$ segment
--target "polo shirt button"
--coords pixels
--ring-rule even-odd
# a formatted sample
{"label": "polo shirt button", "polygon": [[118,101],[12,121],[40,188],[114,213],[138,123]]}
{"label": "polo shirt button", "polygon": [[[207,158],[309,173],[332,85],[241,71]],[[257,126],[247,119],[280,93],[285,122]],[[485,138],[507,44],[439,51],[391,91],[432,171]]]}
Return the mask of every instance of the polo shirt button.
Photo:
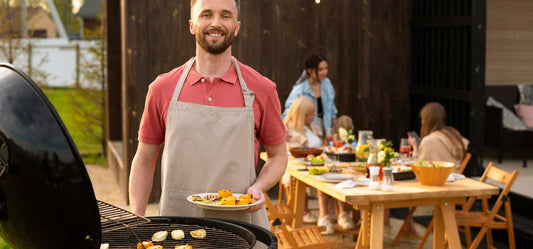
{"label": "polo shirt button", "polygon": [[210,97],[208,97],[208,101],[211,102],[212,100],[212,98]]}
{"label": "polo shirt button", "polygon": [[203,77],[201,80],[202,83],[206,81],[205,80]]}

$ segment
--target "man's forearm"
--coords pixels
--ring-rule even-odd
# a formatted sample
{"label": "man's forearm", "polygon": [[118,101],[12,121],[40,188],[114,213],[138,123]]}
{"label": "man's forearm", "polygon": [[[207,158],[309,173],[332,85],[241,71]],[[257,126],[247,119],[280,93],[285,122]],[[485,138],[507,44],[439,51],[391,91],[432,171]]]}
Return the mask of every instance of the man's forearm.
{"label": "man's forearm", "polygon": [[253,185],[257,186],[264,192],[271,188],[280,180],[284,173],[287,165],[288,160],[287,155],[285,142],[281,145],[267,147],[267,154],[268,158],[259,175],[256,181]]}
{"label": "man's forearm", "polygon": [[129,196],[131,209],[135,214],[143,216],[145,215],[146,208],[152,187],[153,183],[153,177],[155,169],[155,165],[160,145],[154,144],[148,144],[140,142],[136,153],[133,159],[130,175],[129,184]]}
{"label": "man's forearm", "polygon": [[141,216],[145,215],[147,205],[153,183],[153,177],[154,171],[152,167],[142,167],[137,164],[133,163],[129,181],[129,194],[131,211],[136,214]]}

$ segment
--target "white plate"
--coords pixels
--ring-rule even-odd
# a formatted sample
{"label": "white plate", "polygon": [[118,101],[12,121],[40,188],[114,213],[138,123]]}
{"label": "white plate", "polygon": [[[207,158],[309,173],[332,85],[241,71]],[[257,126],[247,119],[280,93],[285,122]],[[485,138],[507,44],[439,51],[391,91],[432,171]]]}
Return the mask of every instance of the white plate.
{"label": "white plate", "polygon": [[304,165],[315,166],[322,166],[326,163],[324,162],[314,162],[316,163],[310,162],[312,163],[308,164],[308,161],[303,159],[304,158],[297,158],[293,160],[296,162]]}
{"label": "white plate", "polygon": [[355,177],[355,176],[347,174],[337,173],[327,173],[317,176],[317,179],[320,180],[328,182],[341,182],[347,180],[356,178]]}
{"label": "white plate", "polygon": [[[252,206],[256,205],[260,202],[255,200],[252,204],[244,205],[240,205],[230,206],[224,205],[208,204],[196,202],[191,199],[192,195],[197,195],[203,197],[207,195],[218,195],[218,193],[200,193],[196,194],[188,195],[187,200],[190,202],[197,205],[198,206],[205,209],[217,210],[226,211],[232,211],[243,210],[247,209]],[[234,193],[233,196],[238,198],[241,195],[245,195],[243,194],[238,194]]]}

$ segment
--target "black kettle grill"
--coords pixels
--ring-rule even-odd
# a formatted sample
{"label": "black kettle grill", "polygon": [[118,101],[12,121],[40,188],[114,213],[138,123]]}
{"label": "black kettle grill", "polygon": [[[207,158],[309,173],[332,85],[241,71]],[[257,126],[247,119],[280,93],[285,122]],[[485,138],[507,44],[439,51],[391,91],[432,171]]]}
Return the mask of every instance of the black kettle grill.
{"label": "black kettle grill", "polygon": [[159,244],[166,248],[173,248],[178,244],[187,243],[195,248],[252,248],[258,239],[269,248],[277,248],[277,239],[269,230],[250,224],[229,220],[183,217],[154,217],[144,218],[109,204],[96,200],[90,179],[77,149],[63,123],[52,105],[40,89],[25,73],[11,65],[0,63],[0,236],[15,249],[28,249],[32,248],[49,249],[75,248],[80,249],[97,249],[104,243],[108,243],[110,249],[119,248],[136,248],[137,242],[150,240],[153,233],[165,230],[169,232],[176,229],[183,229],[187,235],[189,231],[204,228],[208,235],[202,240],[187,236],[181,241],[174,241],[170,238]]}

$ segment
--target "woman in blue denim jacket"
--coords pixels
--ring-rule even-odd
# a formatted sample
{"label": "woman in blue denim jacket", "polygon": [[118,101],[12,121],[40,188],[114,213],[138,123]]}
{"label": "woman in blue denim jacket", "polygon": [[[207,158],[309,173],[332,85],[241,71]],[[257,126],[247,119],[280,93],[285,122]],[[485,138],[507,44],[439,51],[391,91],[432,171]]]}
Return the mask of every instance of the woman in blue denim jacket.
{"label": "woman in blue denim jacket", "polygon": [[335,95],[335,91],[331,82],[327,77],[328,73],[328,65],[325,57],[321,55],[312,55],[306,59],[305,64],[306,68],[291,91],[285,103],[285,109],[282,115],[284,119],[287,115],[289,110],[294,100],[300,96],[305,96],[310,98],[316,104],[316,115],[313,123],[319,126],[324,134],[332,125],[333,120],[337,117],[337,109],[334,102]]}

